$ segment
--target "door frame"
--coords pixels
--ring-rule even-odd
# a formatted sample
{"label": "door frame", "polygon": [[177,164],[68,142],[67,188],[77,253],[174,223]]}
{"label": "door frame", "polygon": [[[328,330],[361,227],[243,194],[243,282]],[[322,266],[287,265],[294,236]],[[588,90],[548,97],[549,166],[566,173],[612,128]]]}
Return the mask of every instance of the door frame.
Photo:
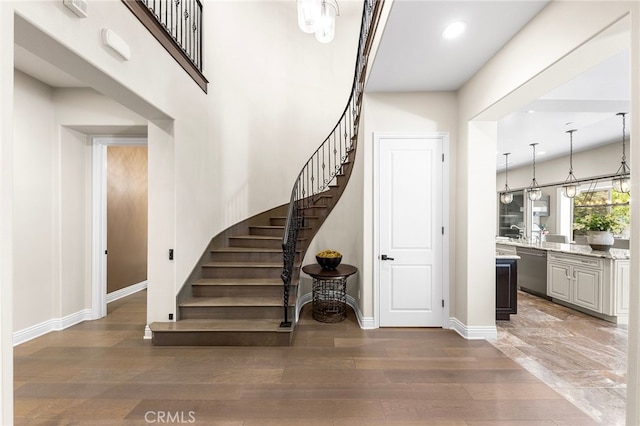
{"label": "door frame", "polygon": [[380,238],[379,234],[380,224],[380,146],[381,140],[390,139],[442,139],[442,152],[444,156],[442,171],[442,219],[444,228],[442,262],[442,293],[444,301],[444,306],[442,316],[442,327],[446,329],[451,328],[450,321],[450,275],[449,267],[450,261],[449,257],[451,233],[449,223],[450,201],[450,186],[449,182],[450,170],[450,155],[449,132],[410,133],[373,132],[373,179],[373,251],[372,255],[374,295],[374,328],[380,328],[380,261],[379,257],[380,249]]}
{"label": "door frame", "polygon": [[102,137],[91,137],[92,163],[92,290],[92,319],[98,319],[106,316],[107,294],[107,258],[105,252],[107,245],[107,146],[148,146],[147,136],[133,137],[101,136]]}

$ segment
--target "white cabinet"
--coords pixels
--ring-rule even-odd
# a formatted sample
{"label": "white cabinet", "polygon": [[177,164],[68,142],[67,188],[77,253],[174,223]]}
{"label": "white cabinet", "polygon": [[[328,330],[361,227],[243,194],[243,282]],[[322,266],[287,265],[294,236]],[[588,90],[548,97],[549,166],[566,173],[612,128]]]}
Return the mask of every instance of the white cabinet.
{"label": "white cabinet", "polygon": [[628,313],[629,261],[572,254],[549,252],[548,257],[547,269],[548,295],[557,301],[562,301],[574,306],[586,309],[591,312],[602,314],[608,319],[618,322],[627,322]]}
{"label": "white cabinet", "polygon": [[573,268],[572,296],[571,301],[575,304],[598,312],[602,312],[602,295],[602,271],[578,266]]}
{"label": "white cabinet", "polygon": [[572,275],[571,266],[557,261],[553,261],[549,257],[547,265],[547,295],[554,298],[566,301],[570,301],[570,292],[572,280]]}

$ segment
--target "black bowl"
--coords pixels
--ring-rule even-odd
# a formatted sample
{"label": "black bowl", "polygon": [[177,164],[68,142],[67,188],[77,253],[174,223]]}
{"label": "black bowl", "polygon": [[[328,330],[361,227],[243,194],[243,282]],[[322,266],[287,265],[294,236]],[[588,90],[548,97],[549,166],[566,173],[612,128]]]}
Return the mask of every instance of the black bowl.
{"label": "black bowl", "polygon": [[342,257],[331,257],[333,258],[326,257],[322,257],[316,256],[316,259],[318,263],[322,268],[322,269],[329,270],[334,270],[341,263]]}

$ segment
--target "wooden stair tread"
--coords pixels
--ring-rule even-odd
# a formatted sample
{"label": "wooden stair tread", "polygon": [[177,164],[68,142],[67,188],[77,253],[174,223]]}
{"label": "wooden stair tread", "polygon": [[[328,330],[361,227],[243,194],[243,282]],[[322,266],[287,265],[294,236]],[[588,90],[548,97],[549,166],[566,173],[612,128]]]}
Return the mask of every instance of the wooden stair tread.
{"label": "wooden stair tread", "polygon": [[238,261],[236,262],[209,262],[204,264],[203,267],[210,267],[208,268],[216,267],[239,268],[283,268],[283,262],[272,263],[274,262],[246,262]]}
{"label": "wooden stair tread", "polygon": [[[212,253],[222,253],[226,252],[237,253],[282,253],[282,248],[262,248],[240,247],[224,247],[222,248],[216,248],[211,250]],[[296,252],[301,252],[301,250],[296,250]]]}
{"label": "wooden stair tread", "polygon": [[250,228],[267,229],[280,229],[284,230],[285,227],[284,226],[272,225],[252,225],[254,226],[250,226]]}
{"label": "wooden stair tread", "polygon": [[240,239],[250,239],[269,240],[282,240],[282,236],[271,236],[251,235],[240,235],[236,236],[233,236],[229,238]]}
{"label": "wooden stair tread", "polygon": [[[236,286],[247,285],[270,286],[283,286],[283,281],[279,278],[271,278],[273,279],[265,278],[203,278],[192,282],[192,285],[199,286]],[[293,279],[291,285],[297,285]]]}
{"label": "wooden stair tread", "polygon": [[[241,235],[229,237],[229,238],[236,239],[248,239],[267,240],[282,240],[282,236],[269,236],[253,235],[249,234],[247,235]],[[328,208],[325,206],[314,206],[317,208]]]}
{"label": "wooden stair tread", "polygon": [[180,307],[250,307],[255,306],[262,307],[266,306],[270,307],[283,305],[283,300],[282,296],[264,296],[260,297],[252,296],[250,297],[195,297],[188,299],[180,304]]}
{"label": "wooden stair tread", "polygon": [[226,319],[222,320],[206,319],[187,319],[174,322],[155,322],[149,325],[152,332],[199,332],[216,331],[233,332],[237,331],[246,332],[272,332],[280,330],[280,324],[281,320],[269,319]]}
{"label": "wooden stair tread", "polygon": [[[319,216],[305,215],[305,219],[319,219]],[[271,218],[276,219],[282,219],[286,220],[288,218],[285,216],[274,216]]]}

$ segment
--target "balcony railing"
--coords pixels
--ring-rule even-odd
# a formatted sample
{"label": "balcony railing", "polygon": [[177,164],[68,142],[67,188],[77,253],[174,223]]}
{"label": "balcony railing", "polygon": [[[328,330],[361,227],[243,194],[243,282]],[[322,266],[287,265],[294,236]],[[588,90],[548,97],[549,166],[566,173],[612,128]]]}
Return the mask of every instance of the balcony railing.
{"label": "balcony railing", "polygon": [[198,0],[122,0],[140,21],[175,59],[204,91],[207,91],[207,80],[202,73],[203,59],[202,28],[202,3]]}

